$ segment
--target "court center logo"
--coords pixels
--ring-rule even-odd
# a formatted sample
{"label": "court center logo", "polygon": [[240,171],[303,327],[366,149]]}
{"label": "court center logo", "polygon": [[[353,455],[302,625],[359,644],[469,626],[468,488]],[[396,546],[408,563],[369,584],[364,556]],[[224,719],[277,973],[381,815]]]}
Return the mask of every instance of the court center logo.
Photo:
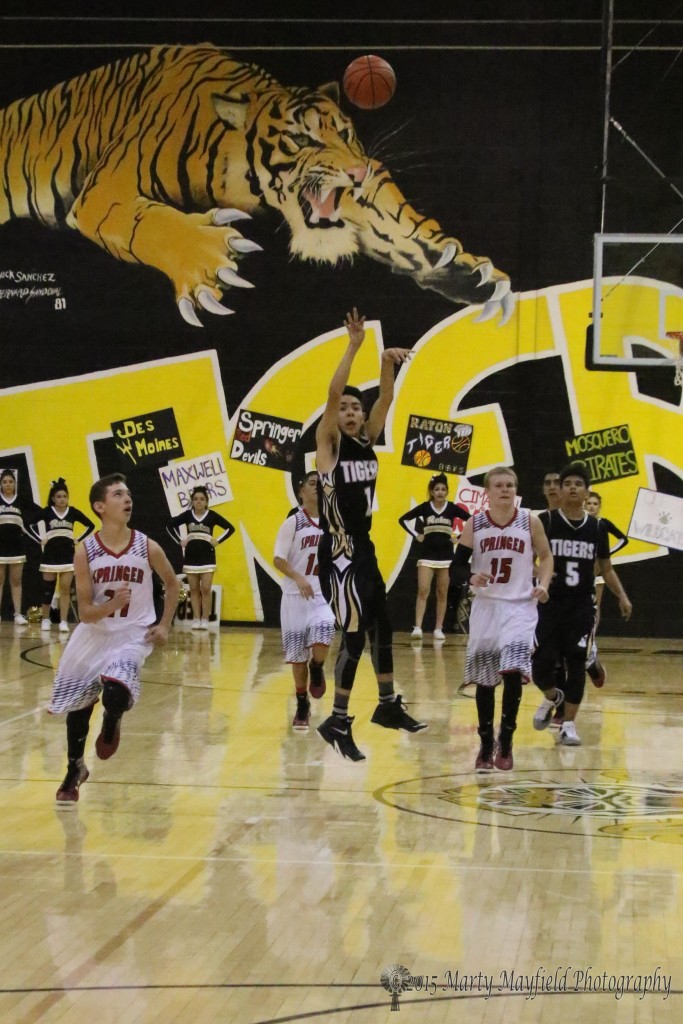
{"label": "court center logo", "polygon": [[380,979],[382,986],[392,995],[391,1006],[392,1011],[400,1011],[399,998],[400,994],[412,987],[412,977],[410,971],[402,965],[394,964],[384,969],[381,974]]}
{"label": "court center logo", "polygon": [[601,770],[582,769],[569,779],[566,771],[527,771],[524,777],[499,782],[497,777],[473,780],[470,773],[406,780],[383,787],[375,792],[375,797],[382,802],[401,810],[430,817],[528,830],[584,835],[588,830],[595,835],[683,844],[683,778],[677,774],[656,777],[635,772],[627,778]]}

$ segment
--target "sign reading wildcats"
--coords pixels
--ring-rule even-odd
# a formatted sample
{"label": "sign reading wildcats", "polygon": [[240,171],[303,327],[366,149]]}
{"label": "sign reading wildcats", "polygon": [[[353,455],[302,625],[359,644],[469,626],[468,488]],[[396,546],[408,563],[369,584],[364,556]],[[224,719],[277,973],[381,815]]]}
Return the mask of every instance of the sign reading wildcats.
{"label": "sign reading wildcats", "polygon": [[639,488],[628,531],[629,537],[660,545],[664,547],[683,550],[683,498],[646,488]]}
{"label": "sign reading wildcats", "polygon": [[133,466],[146,466],[166,464],[169,460],[183,456],[184,452],[173,407],[110,423],[122,468],[129,469]]}
{"label": "sign reading wildcats", "polygon": [[414,466],[428,470],[432,473],[439,472],[449,473],[462,476],[466,474],[468,459],[472,444],[473,425],[410,414],[408,422],[401,461],[403,465]]}
{"label": "sign reading wildcats", "polygon": [[569,461],[580,462],[586,465],[593,485],[638,474],[639,471],[629,425],[621,425],[578,435],[570,440],[565,440],[565,447]]}
{"label": "sign reading wildcats", "polygon": [[244,409],[240,409],[230,455],[231,459],[251,463],[255,465],[285,471],[291,470],[297,444],[302,432],[302,423]]}

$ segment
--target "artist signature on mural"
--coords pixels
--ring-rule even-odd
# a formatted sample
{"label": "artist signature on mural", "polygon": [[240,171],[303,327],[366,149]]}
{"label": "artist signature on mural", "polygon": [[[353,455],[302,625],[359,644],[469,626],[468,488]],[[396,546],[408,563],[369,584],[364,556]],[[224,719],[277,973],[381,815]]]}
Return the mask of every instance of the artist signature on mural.
{"label": "artist signature on mural", "polygon": [[29,270],[6,269],[0,271],[0,300],[18,300],[27,303],[39,298],[50,298],[54,300],[54,309],[66,309],[66,300],[54,272]]}

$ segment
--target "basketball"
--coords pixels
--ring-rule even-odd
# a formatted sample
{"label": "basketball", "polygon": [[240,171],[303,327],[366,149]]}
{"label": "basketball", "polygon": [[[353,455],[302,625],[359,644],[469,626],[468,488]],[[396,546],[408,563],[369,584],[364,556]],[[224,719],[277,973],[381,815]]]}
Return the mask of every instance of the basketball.
{"label": "basketball", "polygon": [[425,450],[419,450],[414,456],[414,461],[417,466],[424,467],[428,466],[431,462],[431,456],[429,452]]}
{"label": "basketball", "polygon": [[352,104],[362,109],[376,109],[386,104],[393,96],[396,85],[396,78],[392,68],[383,58],[373,55],[367,55],[357,58],[351,62],[344,73],[343,84],[346,95]]}

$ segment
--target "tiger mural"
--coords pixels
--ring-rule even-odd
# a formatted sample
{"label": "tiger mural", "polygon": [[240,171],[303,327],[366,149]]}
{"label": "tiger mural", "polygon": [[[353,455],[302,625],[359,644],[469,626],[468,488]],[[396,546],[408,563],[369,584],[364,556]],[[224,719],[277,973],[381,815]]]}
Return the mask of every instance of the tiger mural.
{"label": "tiger mural", "polygon": [[265,207],[277,209],[290,229],[290,253],[301,259],[335,264],[362,254],[461,304],[485,304],[479,319],[489,319],[501,311],[501,323],[511,315],[513,304],[509,278],[486,258],[467,254],[457,239],[444,233],[437,222],[413,210],[383,165],[366,154],[349,119],[340,108],[336,82],[316,89],[286,88],[260,67],[239,62],[212,45],[160,46],[88,72],[27,99],[18,100],[0,112],[1,172],[0,223],[27,217],[48,227],[71,227],[119,260],[155,267],[170,279],[181,316],[190,324],[202,326],[197,312],[230,313],[221,301],[226,289],[253,287],[239,272],[243,257],[262,248],[239,230],[257,209]]}

